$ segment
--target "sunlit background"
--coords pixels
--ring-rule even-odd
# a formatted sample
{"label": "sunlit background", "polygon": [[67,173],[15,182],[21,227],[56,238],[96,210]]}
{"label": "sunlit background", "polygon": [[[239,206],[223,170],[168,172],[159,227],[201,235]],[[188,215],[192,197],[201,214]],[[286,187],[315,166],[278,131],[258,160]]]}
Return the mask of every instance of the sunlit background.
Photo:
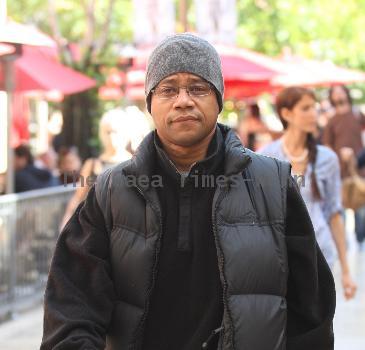
{"label": "sunlit background", "polygon": [[[273,108],[274,95],[282,88],[293,84],[314,88],[318,97],[319,122],[325,124],[332,112],[327,100],[327,88],[337,84],[345,84],[350,88],[357,112],[364,111],[365,95],[365,0],[333,1],[329,0],[95,0],[0,0],[0,195],[0,303],[0,350],[34,350],[40,343],[42,321],[41,302],[49,264],[65,206],[76,189],[72,186],[59,186],[15,194],[13,149],[21,145],[28,144],[38,166],[50,168],[55,178],[61,175],[57,167],[58,151],[63,147],[74,150],[81,161],[97,156],[102,149],[97,130],[100,118],[108,112],[120,113],[122,124],[134,138],[129,140],[128,149],[133,153],[141,139],[153,126],[145,107],[144,94],[144,77],[147,58],[154,46],[167,35],[189,31],[205,38],[214,44],[221,57],[225,82],[225,104],[219,120],[236,129],[243,141],[247,141],[240,131],[246,120],[248,106],[257,103],[261,110],[265,131],[255,140],[254,149],[281,135],[282,127]],[[364,258],[355,252],[351,256],[351,265],[359,284],[359,296],[353,301],[345,303],[340,292],[336,320],[337,350],[365,350],[365,337],[362,330],[365,326]],[[355,251],[352,211],[347,226],[350,251]]]}

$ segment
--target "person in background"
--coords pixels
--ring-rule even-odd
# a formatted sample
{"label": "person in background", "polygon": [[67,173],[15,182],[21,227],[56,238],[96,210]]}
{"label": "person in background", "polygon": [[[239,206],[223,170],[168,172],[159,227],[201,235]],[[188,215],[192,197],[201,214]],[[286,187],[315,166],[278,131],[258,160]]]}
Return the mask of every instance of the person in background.
{"label": "person in background", "polygon": [[290,87],[281,91],[277,97],[276,104],[277,112],[283,124],[285,131],[283,137],[262,148],[259,153],[290,162],[292,166],[292,172],[296,179],[299,179],[298,183],[302,195],[313,223],[317,241],[330,267],[334,266],[337,250],[342,272],[342,283],[345,297],[349,299],[354,297],[357,288],[351,276],[348,264],[346,250],[345,228],[342,216],[340,168],[336,154],[329,148],[321,145],[317,145],[313,136],[317,126],[316,99],[313,91],[300,87]]}
{"label": "person in background", "polygon": [[34,159],[29,146],[25,145],[21,145],[16,147],[14,151],[15,180],[15,192],[22,192],[37,189],[49,187],[59,185],[58,179],[53,176],[49,170],[39,168],[34,165]]}
{"label": "person in background", "polygon": [[[365,177],[365,148],[359,153],[357,158],[351,148],[343,148],[341,152],[343,161],[350,167],[352,167],[354,172],[357,172],[358,176]],[[365,247],[365,206],[362,206],[355,211],[355,232],[359,250],[363,251]]]}
{"label": "person in background", "polygon": [[99,125],[99,136],[102,146],[102,152],[98,158],[90,158],[86,160],[80,172],[80,182],[73,196],[68,203],[64,216],[61,223],[61,229],[65,225],[77,207],[86,197],[88,191],[93,183],[95,183],[97,176],[107,169],[119,163],[129,159],[133,156],[127,149],[127,145],[131,143],[131,136],[129,132],[130,125],[129,124],[124,111],[120,109],[115,109],[104,114],[100,120]]}
{"label": "person in background", "polygon": [[[347,167],[348,162],[345,160],[348,149],[352,150],[354,157],[357,157],[363,148],[362,135],[362,128],[365,122],[364,117],[361,113],[354,113],[354,109],[350,92],[345,86],[340,85],[332,87],[329,91],[329,100],[335,110],[335,114],[333,118],[331,118],[324,131],[322,140],[323,144],[328,146],[334,150],[340,159],[341,171],[341,177],[344,178],[350,175],[349,169]],[[364,216],[360,211],[365,210],[361,208],[355,211],[355,233],[361,232],[365,226],[365,222],[363,222]],[[362,234],[358,238],[359,239]]]}
{"label": "person in background", "polygon": [[323,133],[329,121],[334,115],[335,111],[328,99],[324,99],[319,102],[319,111],[317,120],[317,124],[318,128],[316,133],[314,133],[315,138],[318,143],[322,143]]}
{"label": "person in background", "polygon": [[76,147],[68,147],[62,146],[59,151],[58,156],[58,163],[59,179],[61,184],[66,185],[72,183],[76,184],[79,180],[81,167],[81,160],[77,151]]}
{"label": "person in background", "polygon": [[238,129],[238,134],[244,146],[251,150],[256,150],[258,145],[258,138],[259,134],[267,133],[268,129],[261,119],[260,109],[257,103],[253,103],[248,105],[246,109],[244,117],[239,124]]}
{"label": "person in background", "polygon": [[348,171],[345,164],[342,159],[341,150],[346,147],[351,148],[356,157],[363,147],[361,134],[364,123],[364,117],[360,114],[355,114],[353,110],[352,97],[351,99],[350,91],[343,85],[333,86],[329,91],[329,101],[335,110],[335,114],[329,121],[323,132],[322,143],[334,150],[339,158],[341,167],[341,178],[348,176]]}
{"label": "person in background", "polygon": [[50,147],[47,151],[40,154],[35,158],[34,165],[39,168],[49,170],[53,175],[57,177],[58,176],[57,161],[58,156],[56,152],[54,151],[52,147]]}

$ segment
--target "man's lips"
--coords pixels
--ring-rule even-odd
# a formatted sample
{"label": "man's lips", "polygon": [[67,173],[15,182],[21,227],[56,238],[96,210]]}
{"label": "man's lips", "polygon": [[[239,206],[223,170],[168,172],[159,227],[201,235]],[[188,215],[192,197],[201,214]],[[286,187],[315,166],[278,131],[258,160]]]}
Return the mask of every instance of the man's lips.
{"label": "man's lips", "polygon": [[179,122],[192,121],[196,121],[200,120],[198,118],[193,116],[188,115],[186,116],[180,116],[173,120],[173,122]]}

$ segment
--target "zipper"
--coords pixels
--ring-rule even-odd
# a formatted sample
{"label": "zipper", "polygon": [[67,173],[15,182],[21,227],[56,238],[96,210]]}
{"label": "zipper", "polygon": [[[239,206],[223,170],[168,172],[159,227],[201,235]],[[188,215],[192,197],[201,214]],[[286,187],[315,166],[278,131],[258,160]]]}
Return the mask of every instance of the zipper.
{"label": "zipper", "polygon": [[131,348],[135,350],[139,349],[142,345],[144,328],[148,313],[150,304],[150,298],[155,285],[157,272],[158,261],[161,245],[163,230],[162,217],[161,213],[159,209],[155,207],[151,201],[147,199],[142,190],[138,186],[134,186],[137,190],[150,205],[157,215],[159,219],[159,236],[157,240],[154,258],[154,264],[152,270],[152,279],[150,287],[147,291],[147,295],[143,314],[140,322],[135,332],[135,340],[131,347]]}
{"label": "zipper", "polygon": [[223,329],[223,326],[218,328],[214,330],[213,330],[207,339],[202,345],[202,349],[209,349],[209,344],[216,335],[220,333]]}
{"label": "zipper", "polygon": [[[225,277],[224,270],[225,261],[219,241],[216,222],[217,221],[216,216],[217,207],[227,193],[227,190],[220,190],[214,206],[213,207],[212,216],[213,232],[215,240],[215,243],[218,255],[218,265],[223,286],[223,291],[222,295],[224,310],[227,314],[229,319],[231,331],[233,328],[233,323],[231,314],[229,310],[227,300],[227,296],[228,284]],[[221,339],[220,343],[222,344],[224,341],[225,333],[225,329],[224,325],[220,328],[221,334]],[[234,349],[233,338],[233,331],[230,333],[232,334],[231,339],[232,349]]]}
{"label": "zipper", "polygon": [[[181,177],[182,177],[181,173],[177,168],[176,166],[170,158],[165,154],[165,157],[173,168],[175,172],[180,178],[180,186],[181,184]],[[190,174],[190,173],[192,169],[197,163],[198,162],[195,162],[190,166],[187,177],[184,180],[184,186],[181,187],[183,187],[185,186],[185,182]]]}

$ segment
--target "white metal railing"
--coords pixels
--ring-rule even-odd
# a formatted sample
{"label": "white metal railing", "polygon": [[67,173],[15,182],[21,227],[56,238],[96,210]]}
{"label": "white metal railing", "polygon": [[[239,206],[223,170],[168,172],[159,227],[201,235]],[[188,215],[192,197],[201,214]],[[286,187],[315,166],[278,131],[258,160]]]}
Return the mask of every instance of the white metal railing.
{"label": "white metal railing", "polygon": [[52,254],[58,235],[58,228],[67,203],[76,189],[71,186],[60,186],[14,194],[0,195],[0,318],[5,317],[30,302],[42,298]]}

